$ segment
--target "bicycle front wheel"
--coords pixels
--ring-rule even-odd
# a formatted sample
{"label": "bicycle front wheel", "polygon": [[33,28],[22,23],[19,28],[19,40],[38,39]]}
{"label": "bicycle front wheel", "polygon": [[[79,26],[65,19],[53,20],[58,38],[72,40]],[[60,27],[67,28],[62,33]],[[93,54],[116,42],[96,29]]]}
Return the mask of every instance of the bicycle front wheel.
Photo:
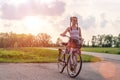
{"label": "bicycle front wheel", "polygon": [[60,53],[59,58],[57,64],[58,66],[58,70],[61,74],[63,72],[65,67],[66,67],[65,56],[65,54],[61,51],[59,49],[59,55]]}
{"label": "bicycle front wheel", "polygon": [[69,56],[68,58],[67,65],[68,63],[67,68],[67,72],[69,76],[73,78],[77,76],[80,72],[82,67],[82,59],[80,54],[78,53],[74,53],[74,54]]}

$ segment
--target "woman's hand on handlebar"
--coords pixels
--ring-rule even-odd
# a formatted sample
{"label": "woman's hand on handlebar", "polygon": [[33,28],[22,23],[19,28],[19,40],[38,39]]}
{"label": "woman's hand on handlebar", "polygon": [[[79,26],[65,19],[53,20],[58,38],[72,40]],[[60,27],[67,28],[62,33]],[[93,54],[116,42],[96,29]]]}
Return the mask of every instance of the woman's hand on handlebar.
{"label": "woman's hand on handlebar", "polygon": [[63,34],[59,34],[64,37],[67,35]]}
{"label": "woman's hand on handlebar", "polygon": [[63,37],[65,37],[72,38],[70,36],[63,34],[59,34]]}

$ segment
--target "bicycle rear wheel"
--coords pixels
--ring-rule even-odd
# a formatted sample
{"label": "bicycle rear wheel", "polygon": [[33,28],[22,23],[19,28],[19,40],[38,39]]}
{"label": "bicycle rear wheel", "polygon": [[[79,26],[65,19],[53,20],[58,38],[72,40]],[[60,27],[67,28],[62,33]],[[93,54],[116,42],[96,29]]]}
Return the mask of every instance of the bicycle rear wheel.
{"label": "bicycle rear wheel", "polygon": [[[65,53],[63,53],[63,51],[59,52],[59,55],[61,53],[60,58],[58,59],[57,65],[58,65],[58,71],[61,73],[64,71],[64,69],[66,67],[66,62],[65,62]],[[60,51],[60,50],[59,50]]]}
{"label": "bicycle rear wheel", "polygon": [[82,67],[82,59],[80,54],[78,53],[74,53],[72,56],[70,55],[67,62],[67,72],[69,76],[73,78],[77,76],[80,72]]}

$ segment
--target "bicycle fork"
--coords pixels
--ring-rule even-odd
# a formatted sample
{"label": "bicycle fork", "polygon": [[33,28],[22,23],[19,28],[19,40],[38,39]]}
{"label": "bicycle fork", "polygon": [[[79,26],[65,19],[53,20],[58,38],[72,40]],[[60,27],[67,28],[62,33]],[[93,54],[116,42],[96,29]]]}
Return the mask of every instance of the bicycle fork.
{"label": "bicycle fork", "polygon": [[70,54],[70,62],[71,68],[73,65],[74,69],[75,69],[77,65],[77,58],[75,53],[73,53],[73,50],[75,49],[71,48],[70,51],[69,56]]}

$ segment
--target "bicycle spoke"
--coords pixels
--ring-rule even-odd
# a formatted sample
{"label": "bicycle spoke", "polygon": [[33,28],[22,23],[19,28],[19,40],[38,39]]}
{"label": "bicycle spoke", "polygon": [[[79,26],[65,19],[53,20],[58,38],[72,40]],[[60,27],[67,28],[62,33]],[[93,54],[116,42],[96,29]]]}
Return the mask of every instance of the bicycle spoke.
{"label": "bicycle spoke", "polygon": [[[82,59],[81,59],[81,56],[79,54],[75,54],[75,55],[69,57],[69,59],[68,59],[69,61],[68,60],[67,71],[70,76],[70,77],[76,77],[80,72],[82,66]],[[71,57],[71,59],[70,58]],[[71,60],[73,60],[71,61]],[[78,61],[78,60],[80,60]]]}

